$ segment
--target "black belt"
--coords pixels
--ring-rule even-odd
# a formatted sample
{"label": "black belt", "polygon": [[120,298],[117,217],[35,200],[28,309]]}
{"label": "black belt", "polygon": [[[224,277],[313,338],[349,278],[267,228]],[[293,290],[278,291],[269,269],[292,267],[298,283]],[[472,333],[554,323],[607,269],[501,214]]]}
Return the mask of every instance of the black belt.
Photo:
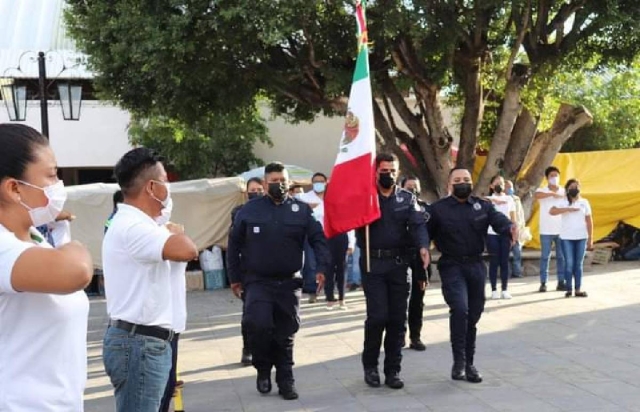
{"label": "black belt", "polygon": [[118,320],[110,320],[109,326],[113,327],[135,334],[156,338],[167,341],[171,341],[175,334],[173,330],[166,329],[161,327],[155,326],[138,325],[126,321]]}
{"label": "black belt", "polygon": [[391,258],[404,257],[408,255],[408,249],[371,249],[370,252],[370,257],[373,258],[380,259]]}
{"label": "black belt", "polygon": [[443,254],[440,260],[445,260],[453,261],[459,263],[478,263],[482,262],[482,255],[474,255],[460,256]]}

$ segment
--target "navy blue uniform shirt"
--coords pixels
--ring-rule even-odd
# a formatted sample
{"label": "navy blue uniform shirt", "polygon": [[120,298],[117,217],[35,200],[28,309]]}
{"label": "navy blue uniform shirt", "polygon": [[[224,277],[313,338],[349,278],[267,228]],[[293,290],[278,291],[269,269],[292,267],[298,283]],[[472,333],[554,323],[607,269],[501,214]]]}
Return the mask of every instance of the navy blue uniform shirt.
{"label": "navy blue uniform shirt", "polygon": [[489,225],[499,234],[510,234],[512,223],[505,215],[495,209],[492,203],[471,195],[466,201],[461,202],[453,196],[449,196],[430,205],[428,224],[429,232],[439,251],[444,255],[455,257],[479,256],[485,251],[485,242]]}
{"label": "navy blue uniform shirt", "polygon": [[[378,193],[381,212],[381,217],[370,225],[369,229],[370,243],[370,250],[380,249],[387,250],[391,249],[428,248],[430,243],[425,220],[415,197],[411,192],[397,187],[395,191],[388,198]],[[365,249],[365,227],[356,230],[357,244],[361,249]]]}
{"label": "navy blue uniform shirt", "polygon": [[276,204],[268,195],[248,202],[237,211],[231,228],[227,253],[227,267],[230,283],[241,282],[245,283],[258,279],[279,279],[291,277],[301,269],[303,262],[303,249],[306,237],[315,253],[317,264],[317,272],[326,273],[331,258],[321,224],[313,217],[311,208],[305,203],[289,197],[282,204]]}

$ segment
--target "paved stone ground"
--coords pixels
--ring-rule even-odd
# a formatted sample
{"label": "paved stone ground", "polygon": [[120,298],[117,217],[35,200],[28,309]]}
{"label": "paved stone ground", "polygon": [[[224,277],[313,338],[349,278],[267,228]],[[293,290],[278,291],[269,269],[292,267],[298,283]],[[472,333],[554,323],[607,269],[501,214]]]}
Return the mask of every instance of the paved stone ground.
{"label": "paved stone ground", "polygon": [[[565,299],[561,292],[537,293],[538,281],[532,277],[512,281],[510,289],[515,298],[510,301],[488,301],[479,327],[477,365],[485,377],[485,382],[477,385],[449,380],[451,357],[448,339],[448,313],[437,283],[426,292],[423,337],[428,346],[427,352],[404,351],[403,373],[406,385],[402,390],[368,388],[363,381],[360,360],[365,306],[362,292],[348,293],[349,311],[326,311],[323,303],[302,305],[303,326],[296,339],[295,372],[300,399],[296,401],[284,401],[275,393],[263,397],[255,391],[255,371],[239,365],[241,342],[239,327],[240,302],[232,297],[228,290],[188,293],[189,329],[181,339],[179,366],[186,384],[184,399],[186,412],[233,411],[429,411],[483,412],[494,411],[543,412],[560,411],[605,412],[640,411],[640,264],[628,262],[596,267],[585,275],[583,288],[591,295],[586,299]],[[89,339],[89,379],[86,395],[86,412],[114,411],[112,389],[104,373],[101,358],[101,340],[107,320],[104,300],[92,300]]]}

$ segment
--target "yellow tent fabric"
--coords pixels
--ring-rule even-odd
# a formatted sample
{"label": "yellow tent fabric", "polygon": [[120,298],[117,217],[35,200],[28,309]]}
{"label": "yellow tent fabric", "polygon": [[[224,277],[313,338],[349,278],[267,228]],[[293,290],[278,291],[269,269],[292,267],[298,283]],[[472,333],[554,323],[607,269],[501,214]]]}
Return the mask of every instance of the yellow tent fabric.
{"label": "yellow tent fabric", "polygon": [[[581,195],[589,201],[592,208],[594,223],[594,240],[598,240],[608,235],[620,221],[636,227],[640,227],[640,149],[571,153],[561,153],[556,156],[553,163],[561,172],[561,180],[563,184],[569,179],[576,178],[581,182]],[[528,243],[527,247],[540,248],[538,231],[539,213],[537,202],[534,202],[534,209],[528,224],[534,238]],[[478,157],[474,169],[474,179],[478,176],[486,161],[486,157]],[[543,179],[543,185],[548,184]]]}

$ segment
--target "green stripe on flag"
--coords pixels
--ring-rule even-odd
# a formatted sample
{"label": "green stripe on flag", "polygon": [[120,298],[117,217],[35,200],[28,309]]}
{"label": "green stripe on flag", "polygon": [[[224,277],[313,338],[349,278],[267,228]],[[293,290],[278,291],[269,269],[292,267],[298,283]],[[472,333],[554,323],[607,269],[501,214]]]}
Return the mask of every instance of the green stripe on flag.
{"label": "green stripe on flag", "polygon": [[359,53],[357,57],[356,66],[354,73],[353,79],[353,83],[365,79],[369,78],[368,50],[368,47],[362,46]]}

